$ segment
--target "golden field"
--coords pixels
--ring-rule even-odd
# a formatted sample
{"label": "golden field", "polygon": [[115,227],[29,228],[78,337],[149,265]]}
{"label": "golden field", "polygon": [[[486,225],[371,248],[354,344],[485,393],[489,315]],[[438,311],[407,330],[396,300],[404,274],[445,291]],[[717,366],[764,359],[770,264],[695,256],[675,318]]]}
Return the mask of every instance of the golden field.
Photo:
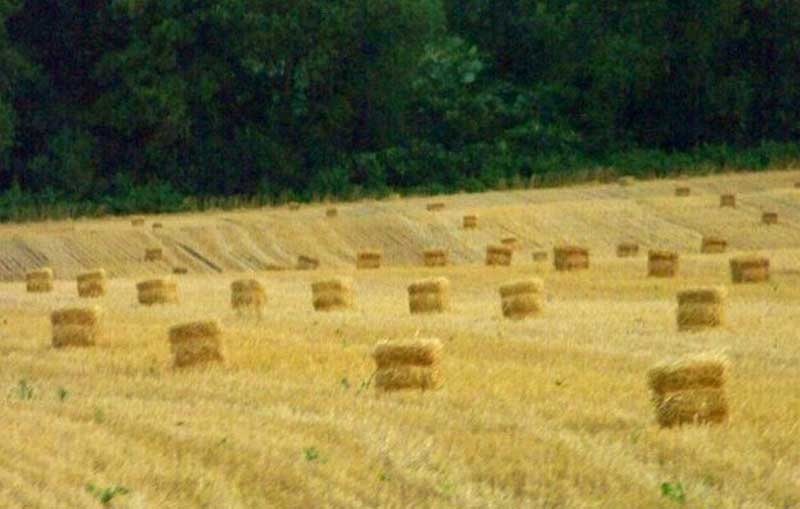
{"label": "golden field", "polygon": [[[325,217],[327,205],[153,217],[143,226],[132,226],[129,218],[1,226],[0,235],[0,481],[0,508],[391,508],[800,508],[800,189],[793,188],[800,171],[687,179],[448,196],[443,211],[427,211],[425,198],[339,204],[337,217]],[[730,421],[723,425],[659,429],[645,378],[648,368],[662,359],[704,351],[722,352],[730,359]],[[437,391],[380,393],[372,386],[372,349],[379,340],[436,337],[444,343],[443,386]],[[174,370],[167,334],[172,325],[214,317],[222,323],[224,364],[194,369]],[[727,285],[726,324],[720,328],[694,333],[677,332],[675,294],[685,288]],[[103,337],[94,348],[51,348],[50,311],[92,303],[104,308]],[[499,286],[533,276],[544,279],[546,295],[542,315],[519,322],[502,319]],[[409,315],[407,287],[412,281],[439,275],[450,279],[451,309],[442,315]],[[313,312],[310,283],[339,275],[354,278],[355,310],[341,313]],[[174,265],[188,268],[187,275],[176,275],[180,304],[146,307],[137,304],[136,282],[169,273]],[[267,302],[262,318],[241,316],[230,308],[230,282],[245,277],[256,277],[266,288]],[[730,285],[728,259],[744,252],[769,256],[772,279],[766,284]],[[590,270],[557,274],[552,268],[552,247],[565,242],[590,248]],[[646,250],[678,250],[681,268],[675,279],[648,278]],[[92,268],[104,268],[109,276],[107,295],[94,299],[77,298],[75,276]],[[513,235],[519,244],[511,267],[484,267],[485,247]],[[25,293],[24,272],[46,266],[55,270],[55,290],[49,294]],[[383,251],[382,269],[355,270],[356,252],[366,249]],[[422,251],[434,247],[448,250],[451,266],[423,268]],[[702,235],[717,235],[728,241],[727,254],[699,254]],[[319,257],[319,270],[273,270],[294,265],[299,255]],[[636,258],[617,259],[616,244],[637,241],[642,249]],[[720,193],[737,193],[737,208],[719,208]],[[476,230],[461,229],[462,216],[475,213],[480,218]],[[164,261],[144,262],[149,247],[163,247]],[[778,225],[760,223],[762,211],[779,212]],[[548,262],[532,262],[531,251],[548,250]],[[690,197],[674,197],[675,185],[691,186]]]}

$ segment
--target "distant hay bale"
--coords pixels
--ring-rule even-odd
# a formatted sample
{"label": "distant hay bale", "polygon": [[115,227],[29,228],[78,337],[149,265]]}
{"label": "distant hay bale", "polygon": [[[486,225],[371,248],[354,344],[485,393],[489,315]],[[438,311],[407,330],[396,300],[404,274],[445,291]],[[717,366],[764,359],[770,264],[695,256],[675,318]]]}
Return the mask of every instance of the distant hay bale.
{"label": "distant hay bale", "polygon": [[169,329],[169,340],[174,359],[173,365],[177,368],[182,368],[214,362],[223,362],[223,357],[220,351],[222,340],[222,332],[219,322],[215,320],[209,320],[195,322],[174,326]]}
{"label": "distant hay bale", "polygon": [[102,311],[99,307],[91,307],[87,308],[67,308],[51,312],[52,346],[56,348],[69,347],[81,347],[94,345],[102,333],[101,321]]}
{"label": "distant hay bale", "polygon": [[302,255],[298,256],[297,267],[298,270],[314,270],[318,268],[320,263],[319,259],[309,256]]}
{"label": "distant hay bale", "polygon": [[490,246],[492,245],[486,247],[486,266],[510,266],[512,261],[513,250],[506,246]]}
{"label": "distant hay bale", "polygon": [[142,217],[137,217],[139,216],[131,218],[131,225],[135,227],[139,227],[144,226],[146,220]]}
{"label": "distant hay bale", "polygon": [[532,278],[526,280],[512,283],[501,286],[499,290],[503,315],[507,318],[517,320],[522,319],[539,314],[543,307],[543,283],[540,279]]}
{"label": "distant hay bale", "polygon": [[690,195],[691,191],[689,187],[683,186],[679,186],[675,188],[675,196],[680,197],[685,197]]}
{"label": "distant hay bale", "polygon": [[679,258],[678,253],[670,251],[658,250],[650,250],[648,253],[648,276],[652,277],[671,278],[676,276],[679,268]]}
{"label": "distant hay bale", "polygon": [[152,225],[152,229],[159,229],[163,228],[163,227],[162,223],[158,222],[154,222]]}
{"label": "distant hay bale", "polygon": [[380,268],[382,259],[382,252],[376,250],[360,251],[357,256],[357,261],[356,265],[357,269],[375,269]]}
{"label": "distant hay bale", "polygon": [[519,248],[518,239],[515,237],[505,237],[501,239],[501,244],[504,246],[511,248],[512,250],[516,250]]}
{"label": "distant hay bale", "polygon": [[618,258],[636,257],[639,253],[639,244],[632,242],[622,242],[617,245],[616,253]]}
{"label": "distant hay bale", "polygon": [[762,223],[765,224],[770,225],[779,223],[778,222],[778,216],[777,212],[764,212],[762,215]]}
{"label": "distant hay bale", "polygon": [[426,206],[427,211],[440,211],[444,209],[445,208],[445,204],[441,202],[435,202],[433,203],[428,203]]}
{"label": "distant hay bale", "polygon": [[338,217],[338,209],[334,207],[332,207],[327,209],[325,214],[327,218],[334,218]]}
{"label": "distant hay bale", "polygon": [[177,267],[173,267],[172,272],[173,274],[178,275],[183,275],[188,273],[188,268],[181,266],[175,266]]}
{"label": "distant hay bale", "polygon": [[770,262],[768,258],[757,256],[743,256],[730,259],[730,264],[731,278],[733,283],[756,283],[769,281],[770,275]]}
{"label": "distant hay bale", "polygon": [[86,298],[94,298],[103,296],[106,292],[107,279],[105,270],[101,269],[97,269],[77,276],[77,289],[79,297]]}
{"label": "distant hay bale", "polygon": [[289,210],[294,211],[298,210],[300,209],[300,205],[298,202],[292,201],[287,204]]}
{"label": "distant hay bale", "polygon": [[312,283],[312,302],[313,306],[316,311],[338,311],[351,309],[353,306],[354,297],[352,280],[348,278],[334,278],[329,280],[319,281]]}
{"label": "distant hay bale", "polygon": [[721,326],[724,322],[726,292],[724,288],[704,288],[681,291],[677,295],[678,306],[677,315],[677,321],[678,329],[682,331],[697,330]]}
{"label": "distant hay bale", "polygon": [[174,281],[165,278],[159,279],[148,280],[137,283],[138,302],[143,305],[169,304],[178,302],[177,285]]}
{"label": "distant hay bale", "polygon": [[464,215],[462,221],[462,225],[463,229],[476,229],[478,225],[478,216],[473,214],[471,215]]}
{"label": "distant hay bale", "polygon": [[720,207],[736,207],[736,196],[733,194],[722,194],[720,197]]}
{"label": "distant hay bale", "polygon": [[443,277],[438,277],[416,281],[408,286],[409,308],[411,314],[436,313],[441,313],[449,310],[450,306],[450,283],[448,279]]}
{"label": "distant hay bale", "polygon": [[443,249],[428,249],[423,252],[423,262],[426,267],[440,267],[448,265],[448,252]]}
{"label": "distant hay bale", "polygon": [[589,251],[587,248],[570,245],[554,246],[554,266],[557,271],[569,271],[589,269]]}
{"label": "distant hay bale", "polygon": [[636,178],[632,176],[621,176],[617,181],[618,184],[622,187],[628,187],[636,183]]}
{"label": "distant hay bale", "polygon": [[145,250],[145,254],[144,258],[145,262],[155,262],[164,260],[163,251],[161,248],[148,248]]}
{"label": "distant hay bale", "polygon": [[719,237],[713,236],[702,237],[701,246],[701,253],[708,254],[713,254],[724,253],[727,248],[727,241]]}
{"label": "distant hay bale", "polygon": [[39,269],[33,270],[26,273],[26,282],[27,292],[32,293],[42,293],[51,292],[53,289],[53,271],[49,268],[41,268]]}
{"label": "distant hay bale", "polygon": [[688,424],[716,424],[726,422],[729,412],[725,392],[725,385],[727,380],[728,362],[726,358],[716,355],[702,354],[674,362],[660,363],[649,370],[647,378],[655,409],[657,422],[663,427],[670,427]]}
{"label": "distant hay bale", "polygon": [[538,251],[533,251],[532,254],[532,260],[537,263],[544,262],[548,260],[548,252],[546,251],[540,250]]}
{"label": "distant hay bale", "polygon": [[394,342],[382,341],[377,344],[372,354],[377,368],[374,378],[376,389],[384,391],[391,391],[409,389],[430,390],[438,388],[442,379],[440,366],[443,347],[441,342],[437,339],[414,339],[416,340]]}
{"label": "distant hay bale", "polygon": [[266,293],[263,286],[257,280],[251,279],[234,280],[231,284],[231,305],[233,309],[239,312],[252,312],[261,315],[266,301]]}

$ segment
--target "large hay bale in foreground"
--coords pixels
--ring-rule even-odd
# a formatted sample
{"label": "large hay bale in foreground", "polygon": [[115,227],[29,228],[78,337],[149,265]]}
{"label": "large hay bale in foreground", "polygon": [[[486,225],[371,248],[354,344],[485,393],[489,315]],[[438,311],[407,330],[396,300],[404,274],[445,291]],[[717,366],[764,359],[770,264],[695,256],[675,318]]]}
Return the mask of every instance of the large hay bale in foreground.
{"label": "large hay bale in foreground", "polygon": [[373,356],[377,368],[374,378],[376,389],[384,391],[390,391],[408,389],[431,390],[439,387],[441,383],[441,374],[440,365],[443,347],[441,342],[437,339],[414,339],[416,340],[394,342],[384,341],[378,343],[373,351]]}
{"label": "large hay bale in foreground", "polygon": [[163,252],[162,248],[155,247],[153,248],[148,248],[145,250],[145,254],[144,258],[145,262],[155,262],[164,260]]}
{"label": "large hay bale in foreground", "polygon": [[639,252],[639,245],[634,242],[622,242],[617,245],[616,253],[618,258],[636,257]]}
{"label": "large hay bale in foreground", "polygon": [[173,365],[177,368],[181,368],[222,361],[223,357],[221,352],[222,332],[219,322],[215,320],[209,320],[183,324],[171,327],[169,331],[169,340],[174,359]]}
{"label": "large hay bale in foreground", "polygon": [[450,283],[448,279],[443,277],[438,277],[417,281],[408,286],[409,308],[411,314],[434,313],[441,313],[449,310],[450,304]]}
{"label": "large hay bale in foreground", "polygon": [[762,223],[768,225],[778,224],[778,212],[762,212]]}
{"label": "large hay bale in foreground", "polygon": [[679,257],[677,252],[658,250],[650,250],[648,253],[648,276],[652,277],[671,278],[676,276],[679,268]]}
{"label": "large hay bale in foreground", "polygon": [[380,268],[382,259],[382,252],[377,250],[368,250],[366,251],[362,251],[357,254],[357,261],[356,265],[357,269],[375,269]]}
{"label": "large hay bale in foreground", "polygon": [[39,269],[33,270],[26,273],[26,284],[27,292],[32,293],[42,293],[51,292],[53,289],[53,271],[49,268],[41,268]]}
{"label": "large hay bale in foreground", "polygon": [[436,202],[432,203],[428,203],[426,206],[426,210],[429,211],[440,211],[444,209],[445,208],[445,204],[441,202]]}
{"label": "large hay bale in foreground", "polygon": [[469,215],[464,215],[462,221],[462,225],[463,229],[476,229],[478,225],[478,216],[473,214]]}
{"label": "large hay bale in foreground", "polygon": [[733,194],[722,194],[720,197],[720,207],[729,207],[736,208],[736,196]]}
{"label": "large hay bale in foreground", "polygon": [[583,247],[570,245],[554,246],[554,266],[557,271],[571,271],[589,269],[589,250]]}
{"label": "large hay bale in foreground", "polygon": [[501,300],[502,313],[506,318],[518,320],[539,314],[543,308],[543,293],[544,285],[541,279],[531,278],[525,280],[503,285],[499,289]]}
{"label": "large hay bale in foreground", "polygon": [[86,308],[67,308],[51,312],[52,346],[56,348],[69,347],[82,347],[94,345],[102,333],[101,321],[102,311],[99,307],[90,307]]}
{"label": "large hay bale in foreground", "polygon": [[327,209],[325,214],[327,218],[334,218],[338,217],[338,209],[334,207],[332,207]]}
{"label": "large hay bale in foreground", "polygon": [[313,306],[316,311],[339,311],[351,309],[354,301],[353,284],[351,279],[338,277],[328,280],[314,282],[311,286],[312,290],[312,302]]}
{"label": "large hay bale in foreground", "polygon": [[682,360],[658,364],[648,371],[648,383],[655,408],[657,422],[663,427],[670,427],[688,424],[715,424],[725,422],[728,418],[728,405],[725,394],[725,385],[727,380],[728,362],[724,357],[704,354],[686,358]]}
{"label": "large hay bale in foreground", "polygon": [[702,238],[701,243],[701,253],[708,254],[713,254],[724,253],[727,248],[727,242],[726,240],[716,236],[707,236]]}
{"label": "large hay bale in foreground", "polygon": [[239,312],[250,312],[261,315],[266,302],[266,293],[261,283],[254,279],[242,279],[231,282],[231,305],[233,309]]}
{"label": "large hay bale in foreground", "polygon": [[320,263],[319,259],[312,257],[303,255],[299,255],[297,262],[297,270],[315,270],[319,267]]}
{"label": "large hay bale in foreground", "polygon": [[143,305],[150,305],[178,303],[177,285],[175,281],[165,278],[157,279],[148,280],[137,283],[137,292],[138,302]]}
{"label": "large hay bale in foreground", "polygon": [[506,246],[487,246],[486,251],[486,266],[510,266],[512,260],[513,250]]}
{"label": "large hay bale in foreground", "polygon": [[759,256],[743,256],[729,259],[732,283],[756,283],[769,281],[770,275],[770,262],[768,258]]}
{"label": "large hay bale in foreground", "polygon": [[677,295],[678,306],[677,315],[677,321],[678,329],[682,331],[692,331],[721,326],[724,322],[726,292],[724,288],[704,288],[681,291]]}
{"label": "large hay bale in foreground", "polygon": [[79,297],[86,298],[96,298],[105,295],[107,280],[105,270],[100,269],[77,275],[77,289]]}
{"label": "large hay bale in foreground", "polygon": [[442,267],[448,265],[448,252],[444,249],[428,249],[423,252],[423,262],[426,267]]}
{"label": "large hay bale in foreground", "polygon": [[690,195],[691,191],[689,187],[685,186],[679,186],[675,188],[675,196],[680,197],[685,197]]}

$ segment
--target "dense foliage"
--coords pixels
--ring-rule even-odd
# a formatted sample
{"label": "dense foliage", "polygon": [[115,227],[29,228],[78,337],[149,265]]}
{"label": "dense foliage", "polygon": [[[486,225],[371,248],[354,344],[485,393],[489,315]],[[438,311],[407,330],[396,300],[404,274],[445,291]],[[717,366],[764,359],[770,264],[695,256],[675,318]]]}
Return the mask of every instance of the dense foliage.
{"label": "dense foliage", "polygon": [[663,174],[676,170],[765,167],[797,159],[800,129],[800,4],[794,0],[637,0],[633,1],[541,0],[131,0],[0,0],[0,216],[10,218],[16,209],[64,205],[66,213],[175,210],[207,202],[207,197],[242,196],[276,199],[345,196],[398,190],[477,190],[506,183],[565,179],[578,169],[611,167],[629,173]]}

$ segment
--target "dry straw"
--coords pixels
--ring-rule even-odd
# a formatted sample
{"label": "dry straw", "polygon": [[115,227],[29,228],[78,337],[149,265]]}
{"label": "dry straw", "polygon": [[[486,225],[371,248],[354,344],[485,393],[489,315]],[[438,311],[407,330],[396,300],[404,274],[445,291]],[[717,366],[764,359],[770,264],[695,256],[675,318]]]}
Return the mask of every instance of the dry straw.
{"label": "dry straw", "polygon": [[676,252],[660,250],[650,250],[648,253],[648,276],[653,277],[671,278],[676,276],[679,268],[679,257]]}
{"label": "dry straw", "polygon": [[764,212],[762,215],[762,223],[765,224],[770,225],[779,223],[778,222],[778,216],[777,212]]}
{"label": "dry straw", "polygon": [[513,250],[506,246],[487,246],[486,251],[486,266],[510,266],[512,260]]}
{"label": "dry straw", "polygon": [[504,246],[511,248],[513,250],[517,250],[519,247],[518,239],[515,237],[506,237],[501,239],[501,244]]}
{"label": "dry straw", "polygon": [[525,280],[500,286],[499,290],[503,315],[507,318],[517,320],[522,319],[536,315],[540,313],[543,307],[543,292],[544,286],[542,280],[535,278]]}
{"label": "dry straw", "polygon": [[440,366],[443,347],[441,342],[437,339],[417,339],[409,341],[393,342],[383,341],[378,343],[372,353],[377,369],[374,376],[376,390],[389,391],[408,389],[431,390],[439,387],[441,383],[441,371]]}
{"label": "dry straw", "polygon": [[691,191],[689,187],[684,186],[680,186],[675,188],[675,196],[680,197],[685,197],[690,195]]}
{"label": "dry straw", "polygon": [[183,275],[188,273],[188,268],[181,266],[175,266],[177,267],[173,267],[172,272],[174,274],[179,275]]}
{"label": "dry straw", "polygon": [[377,250],[366,250],[358,253],[356,265],[357,269],[375,269],[380,268],[382,259],[382,252]]}
{"label": "dry straw", "polygon": [[724,253],[727,248],[727,241],[719,237],[713,236],[707,236],[702,238],[701,245],[701,253],[708,254],[713,254]]}
{"label": "dry straw", "polygon": [[546,251],[540,250],[538,251],[533,251],[532,254],[532,260],[537,263],[544,262],[548,260],[548,252]]}
{"label": "dry straw", "polygon": [[743,256],[730,259],[730,264],[731,278],[733,283],[755,283],[768,281],[770,277],[770,262],[768,258],[757,256]]}
{"label": "dry straw", "polygon": [[169,329],[169,340],[174,359],[174,367],[181,368],[214,362],[220,362],[224,359],[221,353],[222,333],[219,322],[215,320],[208,320],[174,326]]}
{"label": "dry straw", "polygon": [[450,304],[450,283],[448,279],[443,277],[438,277],[416,281],[408,286],[409,308],[411,314],[434,313],[441,313],[449,310]]}
{"label": "dry straw", "polygon": [[162,248],[147,248],[145,251],[144,261],[148,262],[152,262],[161,261],[164,259],[163,252]]}
{"label": "dry straw", "polygon": [[26,284],[27,292],[34,293],[42,293],[51,292],[53,289],[53,271],[49,268],[41,268],[39,269],[33,270],[26,273]]}
{"label": "dry straw", "polygon": [[139,227],[144,226],[146,220],[142,217],[140,217],[136,216],[138,217],[133,217],[131,220],[131,225],[135,227]]}
{"label": "dry straw", "polygon": [[318,268],[320,263],[318,258],[311,257],[303,255],[299,255],[297,262],[297,270],[314,270]]}
{"label": "dry straw", "polygon": [[616,253],[618,258],[636,257],[639,253],[639,244],[632,242],[622,242],[617,245]]}
{"label": "dry straw", "polygon": [[263,286],[257,280],[251,279],[237,280],[231,283],[231,305],[233,309],[239,312],[252,312],[261,315],[266,302],[266,293]]}
{"label": "dry straw", "polygon": [[351,279],[338,277],[328,280],[314,282],[311,286],[312,290],[312,303],[315,310],[320,311],[338,311],[347,310],[352,308],[354,299],[353,284]]}
{"label": "dry straw", "polygon": [[428,203],[425,208],[429,211],[440,211],[444,209],[445,208],[445,204],[441,202],[436,202],[432,203]]}
{"label": "dry straw", "polygon": [[177,284],[168,278],[148,280],[137,283],[138,302],[143,305],[169,304],[178,302]]}
{"label": "dry straw", "polygon": [[554,247],[554,266],[557,271],[569,271],[589,269],[589,250],[583,247],[568,245]]}
{"label": "dry straw", "polygon": [[152,229],[159,229],[163,228],[163,227],[162,223],[158,222],[154,222],[152,225]]}
{"label": "dry straw", "polygon": [[326,210],[325,214],[327,218],[334,218],[338,217],[338,209],[334,207],[326,209]]}
{"label": "dry straw", "polygon": [[464,215],[462,221],[462,225],[463,229],[476,229],[478,225],[478,216],[473,214],[469,215]]}
{"label": "dry straw", "polygon": [[677,295],[678,308],[676,317],[678,329],[682,331],[694,331],[721,326],[725,320],[725,302],[727,294],[725,288],[704,288],[681,291]]}
{"label": "dry straw", "polygon": [[101,269],[97,269],[80,275],[77,278],[77,289],[79,297],[86,298],[94,298],[103,296],[106,292],[107,279],[105,270]]}
{"label": "dry straw", "polygon": [[74,346],[78,347],[94,345],[102,333],[101,320],[103,311],[97,307],[88,308],[68,308],[55,311],[51,313],[52,339],[52,346],[58,348]]}
{"label": "dry straw", "polygon": [[725,385],[727,380],[728,362],[724,357],[712,354],[703,354],[676,361],[657,364],[648,371],[648,382],[655,408],[657,422],[663,427],[670,427],[688,424],[712,424],[725,422],[728,418],[728,405],[725,393]]}
{"label": "dry straw", "polygon": [[622,176],[617,181],[620,186],[624,187],[628,187],[634,184],[636,181],[635,177],[631,176]]}
{"label": "dry straw", "polygon": [[288,205],[288,209],[294,211],[299,210],[300,206],[301,205],[297,202],[292,201],[287,204]]}
{"label": "dry straw", "polygon": [[720,197],[720,207],[736,207],[736,196],[733,194],[722,194]]}
{"label": "dry straw", "polygon": [[428,249],[423,252],[423,262],[426,267],[442,267],[448,265],[448,252],[444,249]]}

